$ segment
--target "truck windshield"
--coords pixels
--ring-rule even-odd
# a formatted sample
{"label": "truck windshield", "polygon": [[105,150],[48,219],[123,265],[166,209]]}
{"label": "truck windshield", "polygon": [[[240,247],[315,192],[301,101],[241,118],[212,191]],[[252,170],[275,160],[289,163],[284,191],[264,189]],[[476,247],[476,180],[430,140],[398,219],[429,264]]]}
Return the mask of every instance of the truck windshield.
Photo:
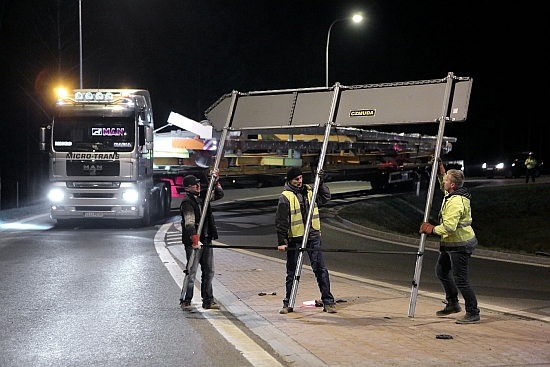
{"label": "truck windshield", "polygon": [[72,116],[61,116],[55,118],[52,132],[54,149],[61,152],[78,151],[84,152],[99,151],[110,151],[129,152],[133,150],[136,141],[135,120],[133,117],[124,117]]}

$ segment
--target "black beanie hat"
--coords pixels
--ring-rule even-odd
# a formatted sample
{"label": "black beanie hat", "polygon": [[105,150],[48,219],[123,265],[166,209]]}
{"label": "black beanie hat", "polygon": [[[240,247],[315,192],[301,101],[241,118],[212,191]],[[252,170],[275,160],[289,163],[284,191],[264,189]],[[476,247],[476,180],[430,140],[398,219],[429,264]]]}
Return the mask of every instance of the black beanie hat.
{"label": "black beanie hat", "polygon": [[298,167],[292,167],[288,169],[286,175],[286,181],[288,182],[297,177],[298,176],[302,175],[302,170]]}

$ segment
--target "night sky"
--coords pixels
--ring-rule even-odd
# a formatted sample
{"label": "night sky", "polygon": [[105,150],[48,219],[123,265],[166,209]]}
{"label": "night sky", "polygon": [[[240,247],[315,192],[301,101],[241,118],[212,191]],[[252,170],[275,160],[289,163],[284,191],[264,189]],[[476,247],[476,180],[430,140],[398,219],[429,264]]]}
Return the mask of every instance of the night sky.
{"label": "night sky", "polygon": [[[243,91],[313,87],[325,85],[325,51],[328,28],[334,20],[347,17],[357,10],[366,18],[360,25],[341,20],[333,26],[330,39],[330,84],[353,85],[444,78],[449,71],[458,76],[470,76],[474,80],[467,122],[447,124],[446,135],[459,138],[452,151],[453,158],[476,164],[509,151],[532,150],[538,158],[550,158],[544,149],[550,130],[545,108],[548,95],[546,85],[548,15],[543,2],[518,2],[511,6],[503,2],[457,1],[360,1],[242,0],[238,1],[132,0],[82,0],[83,54],[83,84],[85,88],[147,88],[152,94],[156,127],[164,125],[171,110],[196,120],[204,119],[204,111],[221,96],[234,90]],[[38,129],[50,121],[54,87],[59,84],[72,88],[79,87],[79,33],[78,0],[3,0],[0,10],[0,83],[2,123],[0,168],[2,191],[0,207],[9,206],[15,193],[15,182],[19,182],[20,196],[39,196],[45,183],[35,176],[44,172],[44,156],[38,153]],[[436,135],[437,123],[374,129]]]}

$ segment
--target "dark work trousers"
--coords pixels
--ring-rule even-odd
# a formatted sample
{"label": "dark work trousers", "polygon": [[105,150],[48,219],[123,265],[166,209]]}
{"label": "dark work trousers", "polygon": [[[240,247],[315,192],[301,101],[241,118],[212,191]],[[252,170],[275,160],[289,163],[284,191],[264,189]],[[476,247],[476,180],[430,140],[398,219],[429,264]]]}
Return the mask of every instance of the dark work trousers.
{"label": "dark work trousers", "polygon": [[466,312],[475,315],[479,314],[477,299],[473,289],[470,284],[468,274],[469,265],[468,264],[472,253],[462,252],[440,252],[436,267],[436,275],[439,279],[445,292],[447,301],[451,303],[458,303],[458,290],[460,290],[465,302]]}
{"label": "dark work trousers", "polygon": [[[194,262],[194,266],[190,266],[188,286],[185,295],[185,302],[191,302],[194,292],[194,284],[199,264],[201,268],[201,296],[203,304],[211,304],[214,300],[212,283],[214,276],[214,271],[213,248],[209,247],[202,247],[198,250],[195,250],[190,246],[185,245],[185,249],[187,261],[189,261],[192,252],[196,251]],[[211,241],[207,241],[207,245],[211,245]]]}
{"label": "dark work trousers", "polygon": [[535,182],[535,170],[534,168],[532,169],[527,169],[526,176],[526,181],[524,182],[528,183],[530,175],[532,178],[532,182]]}
{"label": "dark work trousers", "polygon": [[[310,261],[310,265],[316,278],[321,295],[321,299],[324,305],[334,304],[335,302],[333,295],[331,294],[330,287],[329,273],[324,263],[322,251],[307,251],[308,256]],[[296,270],[299,251],[291,250],[301,247],[301,238],[299,241],[291,240],[288,245],[286,267],[286,293],[285,298],[283,301],[284,306],[288,306],[289,302]],[[321,238],[319,237],[308,240],[306,247],[313,249],[321,249]]]}

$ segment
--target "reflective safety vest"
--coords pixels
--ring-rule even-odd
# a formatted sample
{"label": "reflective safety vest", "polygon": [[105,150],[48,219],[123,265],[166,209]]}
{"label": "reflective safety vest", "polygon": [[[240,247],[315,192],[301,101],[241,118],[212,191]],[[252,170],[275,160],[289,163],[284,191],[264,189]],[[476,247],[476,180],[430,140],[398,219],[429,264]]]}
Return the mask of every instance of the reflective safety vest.
{"label": "reflective safety vest", "polygon": [[467,252],[471,253],[478,244],[475,234],[471,226],[472,220],[470,202],[470,198],[460,195],[451,195],[444,198],[443,204],[440,213],[440,218],[441,224],[433,228],[433,232],[441,236],[440,251],[452,251]]}
{"label": "reflective safety vest", "polygon": [[[285,190],[281,193],[288,199],[290,207],[290,223],[288,235],[289,238],[299,237],[303,237],[305,233],[305,228],[300,206],[297,196],[293,192]],[[311,227],[316,230],[320,230],[320,223],[318,207],[314,203],[314,209],[313,214],[312,223]],[[308,201],[311,203],[312,197],[312,191],[308,186],[307,188]]]}
{"label": "reflective safety vest", "polygon": [[527,169],[532,169],[536,167],[537,163],[536,159],[529,157],[528,157],[524,163]]}

